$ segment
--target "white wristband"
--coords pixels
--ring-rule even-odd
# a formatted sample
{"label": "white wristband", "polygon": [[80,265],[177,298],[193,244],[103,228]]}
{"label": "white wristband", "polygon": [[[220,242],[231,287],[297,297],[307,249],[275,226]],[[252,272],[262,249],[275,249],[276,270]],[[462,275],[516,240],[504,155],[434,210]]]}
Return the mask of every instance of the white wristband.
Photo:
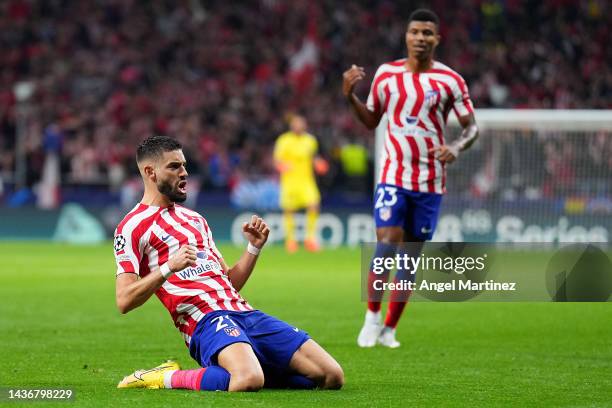
{"label": "white wristband", "polygon": [[167,280],[173,273],[170,269],[168,263],[166,263],[162,265],[159,270],[160,270],[161,275]]}
{"label": "white wristband", "polygon": [[261,250],[261,249],[256,247],[249,242],[247,246],[247,252],[253,255],[258,256]]}

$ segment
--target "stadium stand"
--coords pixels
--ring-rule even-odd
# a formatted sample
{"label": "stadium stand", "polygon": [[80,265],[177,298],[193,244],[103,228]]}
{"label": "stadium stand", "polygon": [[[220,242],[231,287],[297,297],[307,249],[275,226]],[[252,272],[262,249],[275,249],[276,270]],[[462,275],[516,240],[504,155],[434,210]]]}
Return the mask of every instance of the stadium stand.
{"label": "stadium stand", "polygon": [[[341,72],[353,62],[365,66],[371,80],[377,65],[391,55],[404,56],[403,35],[407,16],[417,5],[415,1],[276,1],[228,2],[108,0],[91,7],[88,2],[65,0],[50,2],[11,0],[0,3],[0,160],[0,178],[10,187],[16,167],[15,151],[18,111],[13,86],[19,81],[31,81],[36,89],[29,103],[25,132],[27,186],[40,180],[45,156],[50,152],[58,153],[63,185],[96,185],[116,191],[135,174],[131,152],[136,142],[153,132],[175,136],[185,144],[192,174],[198,175],[204,189],[228,192],[240,180],[251,175],[273,175],[271,152],[274,138],[285,129],[284,116],[287,111],[300,110],[308,117],[312,132],[319,137],[323,155],[332,161],[332,170],[322,182],[324,190],[338,187],[344,179],[340,153],[344,144],[357,141],[372,153],[373,138],[353,121],[339,90]],[[475,105],[480,108],[565,108],[612,109],[612,48],[608,46],[612,24],[610,11],[605,0],[577,2],[569,0],[521,1],[462,0],[449,7],[441,0],[430,2],[443,21],[438,59],[459,68],[468,82]],[[577,175],[567,173],[568,159],[612,169],[612,142],[609,137],[592,138],[587,149],[576,149],[568,142],[543,138],[538,150],[526,152],[505,151],[501,157],[509,174],[500,174],[500,180],[511,180],[513,171],[524,169],[513,157],[544,161],[560,183],[570,183]],[[553,194],[560,184],[542,176],[541,194]],[[369,81],[364,81],[359,94],[366,95]]]}

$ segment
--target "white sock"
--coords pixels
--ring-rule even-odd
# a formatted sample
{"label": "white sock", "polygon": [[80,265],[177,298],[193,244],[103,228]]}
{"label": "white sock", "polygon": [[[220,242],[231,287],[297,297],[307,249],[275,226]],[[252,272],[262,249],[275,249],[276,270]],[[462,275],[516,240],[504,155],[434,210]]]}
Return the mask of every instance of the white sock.
{"label": "white sock", "polygon": [[381,313],[380,311],[376,312],[373,312],[367,309],[365,318],[366,322],[371,323],[379,324],[381,319]]}
{"label": "white sock", "polygon": [[172,388],[171,383],[171,379],[172,375],[178,370],[172,370],[164,373],[164,381],[163,379],[164,384],[164,388],[169,389],[171,389]]}

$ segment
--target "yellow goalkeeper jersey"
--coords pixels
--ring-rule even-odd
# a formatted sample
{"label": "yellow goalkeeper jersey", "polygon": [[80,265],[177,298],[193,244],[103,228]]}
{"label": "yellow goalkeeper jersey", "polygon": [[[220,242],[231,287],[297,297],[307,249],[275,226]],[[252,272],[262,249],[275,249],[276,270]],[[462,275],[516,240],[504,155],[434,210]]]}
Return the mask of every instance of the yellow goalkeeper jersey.
{"label": "yellow goalkeeper jersey", "polygon": [[300,135],[290,131],[280,135],[275,144],[274,155],[275,160],[282,163],[287,166],[287,170],[281,173],[281,187],[293,185],[297,186],[311,183],[316,185],[313,168],[313,161],[318,149],[318,144],[316,138],[312,135],[307,133]]}

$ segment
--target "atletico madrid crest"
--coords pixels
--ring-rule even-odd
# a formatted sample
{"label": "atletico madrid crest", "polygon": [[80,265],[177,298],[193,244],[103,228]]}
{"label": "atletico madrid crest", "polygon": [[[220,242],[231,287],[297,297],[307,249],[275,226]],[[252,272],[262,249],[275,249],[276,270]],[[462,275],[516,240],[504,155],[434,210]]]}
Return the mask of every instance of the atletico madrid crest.
{"label": "atletico madrid crest", "polygon": [[241,333],[238,328],[234,327],[228,327],[224,329],[224,330],[227,335],[234,337],[238,337]]}
{"label": "atletico madrid crest", "polygon": [[388,221],[391,217],[392,211],[390,207],[383,207],[379,209],[379,216],[382,221]]}
{"label": "atletico madrid crest", "polygon": [[436,90],[428,90],[425,94],[425,99],[424,104],[429,107],[431,107],[435,104],[439,103],[440,97],[440,91]]}

